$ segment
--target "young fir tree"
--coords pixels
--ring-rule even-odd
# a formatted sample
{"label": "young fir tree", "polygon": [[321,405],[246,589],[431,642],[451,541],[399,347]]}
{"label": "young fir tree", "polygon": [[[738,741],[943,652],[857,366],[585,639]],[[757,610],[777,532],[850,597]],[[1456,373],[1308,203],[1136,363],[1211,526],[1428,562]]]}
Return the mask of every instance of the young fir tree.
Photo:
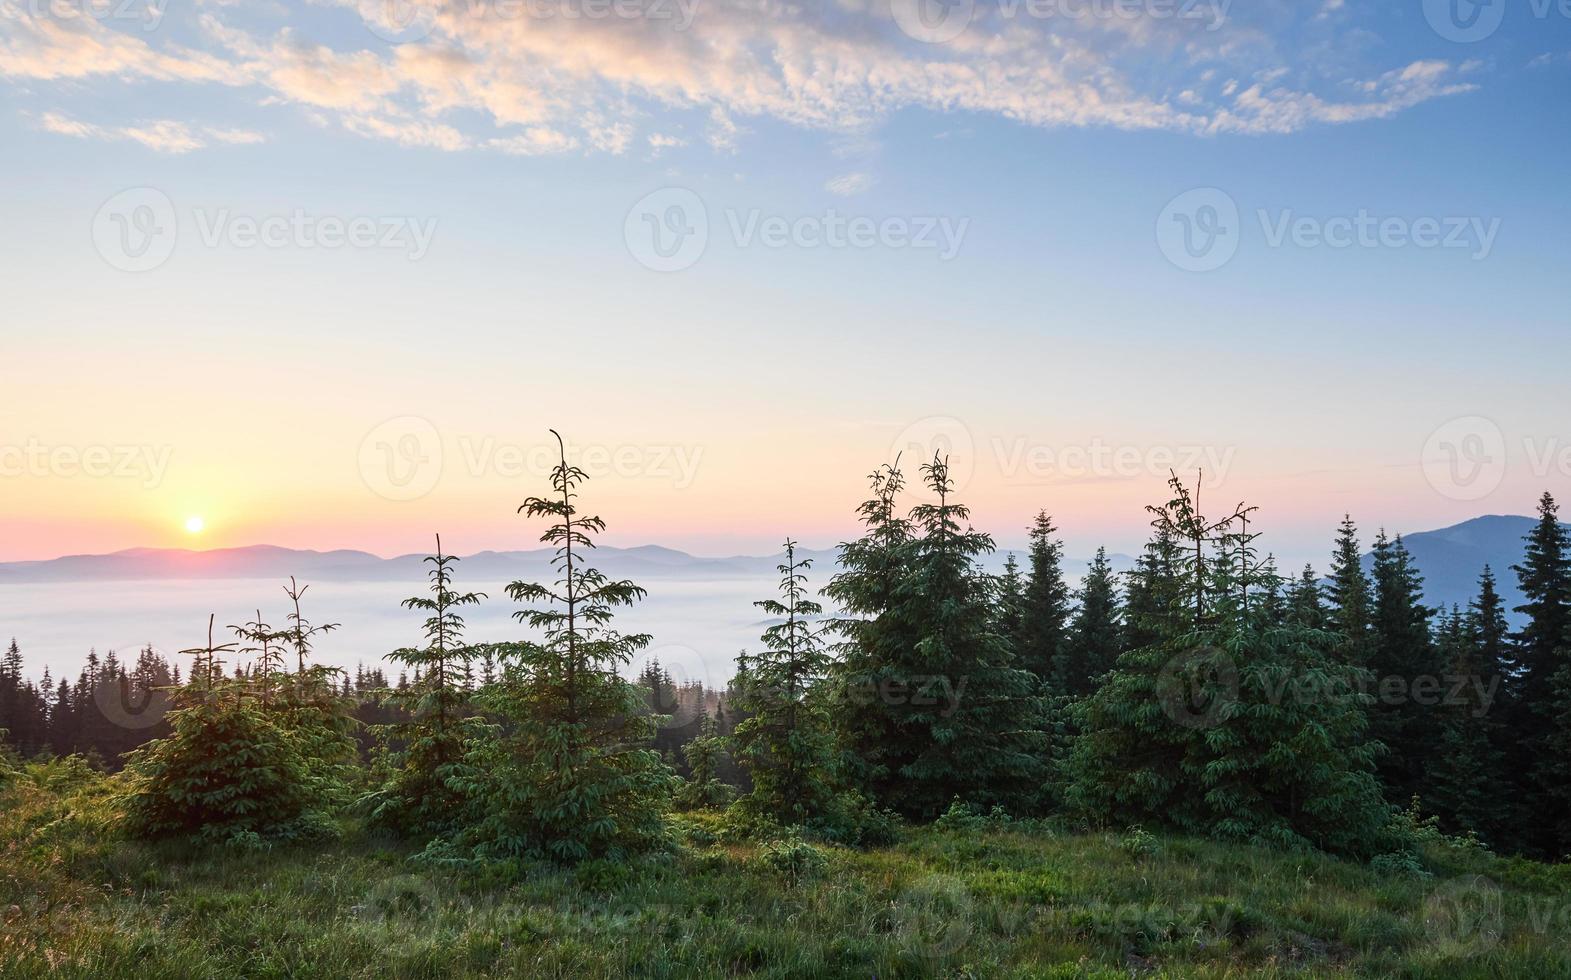
{"label": "young fir tree", "polygon": [[1330,580],[1326,588],[1326,597],[1331,607],[1331,627],[1342,636],[1337,655],[1345,662],[1362,668],[1370,665],[1372,639],[1373,601],[1370,581],[1363,568],[1361,551],[1357,535],[1357,528],[1349,514],[1339,527],[1331,564]]}
{"label": "young fir tree", "polygon": [[1511,789],[1507,781],[1498,711],[1508,664],[1508,625],[1492,571],[1486,566],[1480,580],[1478,595],[1470,605],[1465,617],[1455,609],[1437,628],[1440,659],[1446,664],[1446,696],[1440,707],[1440,734],[1428,758],[1426,806],[1440,817],[1444,828],[1455,834],[1471,832],[1497,847],[1506,842],[1512,824]]}
{"label": "young fir tree", "polygon": [[953,500],[947,460],[937,455],[921,469],[933,499],[916,506],[910,514],[915,536],[907,550],[906,570],[896,586],[892,614],[915,643],[893,651],[893,658],[881,664],[884,696],[879,707],[891,717],[896,743],[882,747],[882,757],[892,763],[877,796],[908,816],[927,819],[936,818],[955,798],[977,807],[1001,806],[1019,813],[1041,805],[1047,775],[1045,713],[1034,674],[1018,668],[1008,642],[993,629],[989,578],[976,567],[977,558],[993,550],[992,538],[967,526],[969,509]]}
{"label": "young fir tree", "polygon": [[309,586],[299,584],[292,575],[289,584],[283,588],[291,603],[287,627],[275,634],[276,640],[294,651],[297,671],[287,678],[274,708],[281,716],[281,722],[299,741],[313,776],[319,782],[322,792],[342,802],[348,802],[349,784],[358,746],[351,733],[356,723],[352,713],[353,706],[338,694],[334,678],[342,672],[337,668],[308,664],[316,638],[339,628],[337,623],[313,624],[303,615],[301,601]]}
{"label": "young fir tree", "polygon": [[240,625],[232,625],[228,628],[236,635],[238,643],[243,643],[236,652],[250,655],[253,659],[250,674],[264,710],[271,708],[273,689],[285,674],[283,634],[264,621],[261,611],[257,609],[254,620]]}
{"label": "young fir tree", "polygon": [[1104,547],[1099,548],[1079,593],[1079,602],[1063,651],[1055,668],[1055,689],[1070,697],[1083,698],[1095,690],[1104,674],[1112,669],[1122,649],[1121,614],[1115,578]]}
{"label": "young fir tree", "polygon": [[1315,847],[1338,853],[1368,855],[1385,850],[1388,813],[1373,773],[1375,747],[1367,741],[1362,672],[1333,658],[1334,634],[1271,621],[1260,596],[1269,590],[1252,555],[1252,535],[1242,522],[1249,512],[1241,507],[1219,522],[1204,517],[1194,496],[1174,476],[1171,502],[1151,509],[1158,538],[1175,543],[1177,585],[1169,621],[1178,624],[1161,642],[1124,654],[1106,684],[1076,708],[1081,734],[1072,755],[1070,802],[1088,821],[1101,825],[1164,824],[1192,834],[1295,848]]}
{"label": "young fir tree", "polygon": [[1125,649],[1139,649],[1161,643],[1184,625],[1175,615],[1175,610],[1182,608],[1178,593],[1180,586],[1177,573],[1178,549],[1169,529],[1156,523],[1152,539],[1145,545],[1133,571],[1127,574],[1127,586],[1125,592],[1124,643]]}
{"label": "young fir tree", "polygon": [[280,724],[278,714],[263,710],[242,681],[225,679],[217,655],[234,644],[214,645],[210,619],[207,646],[182,652],[195,655],[199,666],[187,685],[174,694],[174,707],[167,717],[173,732],[166,738],[152,740],[128,754],[125,811],[128,831],[140,837],[197,836],[205,840],[228,840],[241,833],[288,840],[327,833],[327,814],[333,802],[311,771],[297,735]]}
{"label": "young fir tree", "polygon": [[1023,598],[1020,633],[1016,651],[1018,665],[1036,675],[1044,691],[1052,690],[1055,665],[1059,663],[1069,631],[1070,611],[1070,593],[1062,572],[1062,542],[1056,538],[1057,531],[1046,511],[1040,511],[1029,530],[1028,566],[1029,573]]}
{"label": "young fir tree", "polygon": [[697,735],[683,746],[684,759],[689,768],[689,775],[677,793],[677,803],[680,808],[687,810],[720,809],[729,804],[735,798],[735,789],[721,779],[719,774],[726,756],[726,739],[719,731],[716,721],[706,711],[699,716]]}
{"label": "young fir tree", "polygon": [[1003,573],[996,579],[995,616],[995,629],[1009,641],[1018,654],[1022,637],[1022,630],[1024,619],[1025,581],[1013,552],[1006,555]]}
{"label": "young fir tree", "polygon": [[405,722],[379,726],[378,735],[386,741],[396,740],[401,746],[390,778],[367,800],[373,822],[413,835],[438,835],[454,829],[467,800],[459,788],[474,781],[463,762],[466,752],[465,714],[469,695],[462,682],[474,651],[466,642],[462,608],[477,605],[487,596],[481,592],[459,592],[453,587],[452,567],[461,559],[445,554],[438,534],[435,554],[424,558],[429,564],[430,596],[413,596],[400,603],[406,609],[424,612],[424,647],[401,648],[389,654],[391,660],[419,671],[419,681],[389,696],[389,701],[408,716]]}
{"label": "young fir tree", "polygon": [[541,539],[555,549],[553,565],[558,577],[551,585],[518,581],[508,586],[509,597],[534,607],[513,614],[541,634],[541,639],[504,647],[504,677],[483,692],[484,704],[507,723],[493,738],[477,739],[471,761],[480,778],[482,820],[462,836],[483,857],[505,859],[536,857],[570,861],[601,857],[614,860],[651,846],[664,837],[663,812],[674,791],[675,776],[650,747],[654,724],[637,687],[617,672],[652,641],[647,634],[621,634],[612,625],[617,609],[637,603],[647,593],[631,581],[611,579],[586,563],[586,554],[606,525],[600,517],[581,514],[576,500],[586,473],[567,463],[564,440],[552,429],[559,444],[559,460],[551,475],[552,497],[529,497],[518,512],[551,520]]}
{"label": "young fir tree", "polygon": [[768,627],[762,636],[763,651],[740,655],[738,666],[748,679],[739,703],[750,715],[737,727],[734,738],[737,761],[751,777],[752,790],[737,802],[743,809],[785,825],[819,826],[834,820],[837,801],[834,742],[827,714],[815,689],[827,672],[830,659],[815,619],[823,613],[819,604],[807,598],[806,575],[812,560],[795,558],[796,541],[785,541],[785,562],[778,567],[780,599],[761,600],[753,604],[780,621]]}
{"label": "young fir tree", "polygon": [[844,764],[855,783],[880,800],[904,761],[900,712],[887,701],[915,639],[910,627],[896,609],[912,549],[913,531],[910,520],[900,513],[898,501],[905,485],[898,459],[879,468],[870,476],[871,496],[856,509],[865,530],[862,538],[839,545],[839,570],[823,592],[835,603],[839,616],[832,624],[842,641],[834,647],[838,656],[830,680],[830,712],[842,742]]}
{"label": "young fir tree", "polygon": [[1316,630],[1330,629],[1329,616],[1324,604],[1318,579],[1311,565],[1306,563],[1298,579],[1292,582],[1287,591],[1285,616],[1293,625]]}
{"label": "young fir tree", "polygon": [[1523,561],[1514,567],[1525,602],[1514,610],[1526,619],[1515,639],[1516,659],[1509,725],[1514,747],[1510,757],[1513,770],[1520,774],[1525,814],[1523,842],[1530,852],[1554,858],[1571,852],[1571,742],[1571,535],[1559,520],[1555,499],[1547,491],[1539,501],[1539,520],[1527,536]]}
{"label": "young fir tree", "polygon": [[1381,531],[1374,546],[1373,583],[1373,636],[1368,663],[1378,692],[1370,734],[1388,748],[1378,767],[1390,801],[1399,805],[1425,793],[1424,772],[1426,762],[1438,739],[1437,715],[1425,700],[1414,695],[1442,673],[1431,639],[1430,610],[1422,604],[1422,579],[1400,537],[1390,541]]}

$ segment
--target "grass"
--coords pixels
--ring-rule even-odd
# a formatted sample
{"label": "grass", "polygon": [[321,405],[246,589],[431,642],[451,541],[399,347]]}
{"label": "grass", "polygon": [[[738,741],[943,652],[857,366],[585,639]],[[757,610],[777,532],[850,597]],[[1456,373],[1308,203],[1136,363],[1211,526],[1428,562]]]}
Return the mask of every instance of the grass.
{"label": "grass", "polygon": [[177,841],[150,845],[118,839],[108,779],[62,762],[33,766],[0,790],[0,977],[586,977],[591,978],[790,977],[1213,978],[1236,977],[1571,977],[1571,871],[1441,846],[1424,856],[1432,875],[1376,871],[1339,860],[1147,834],[1072,834],[996,821],[959,829],[910,828],[894,846],[870,851],[722,843],[710,818],[678,818],[672,850],[627,865],[531,866],[488,875],[433,873],[408,863],[412,848],[347,827],[342,841],[272,850],[199,849]]}

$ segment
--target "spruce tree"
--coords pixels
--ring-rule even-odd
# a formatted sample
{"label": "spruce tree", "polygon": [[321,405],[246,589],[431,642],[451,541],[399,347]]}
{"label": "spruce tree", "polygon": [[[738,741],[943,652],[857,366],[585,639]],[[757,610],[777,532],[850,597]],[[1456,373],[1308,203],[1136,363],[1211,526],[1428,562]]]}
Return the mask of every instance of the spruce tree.
{"label": "spruce tree", "polygon": [[778,567],[780,598],[754,602],[765,613],[780,620],[762,633],[762,651],[742,654],[738,666],[747,678],[739,704],[751,715],[735,729],[736,759],[751,777],[752,790],[737,803],[746,810],[786,825],[815,825],[832,818],[836,803],[834,743],[821,692],[815,689],[826,673],[830,662],[816,619],[823,613],[819,604],[807,598],[806,575],[812,560],[795,558],[796,541],[785,541],[785,562]]}
{"label": "spruce tree", "polygon": [[1069,629],[1070,612],[1069,603],[1070,593],[1062,572],[1062,542],[1056,538],[1057,530],[1048,514],[1043,511],[1038,514],[1029,530],[1028,575],[1023,598],[1019,641],[1016,650],[1018,666],[1035,674],[1045,691],[1051,689],[1055,668],[1062,656]]}
{"label": "spruce tree", "polygon": [[1446,667],[1446,696],[1440,707],[1440,735],[1428,759],[1426,804],[1451,834],[1472,832],[1497,847],[1508,843],[1514,815],[1498,714],[1508,663],[1508,625],[1492,571],[1486,566],[1480,579],[1478,596],[1472,601],[1465,616],[1455,609],[1437,628],[1439,654]]}
{"label": "spruce tree", "polygon": [[1065,646],[1055,671],[1055,689],[1070,697],[1081,698],[1093,693],[1105,673],[1112,669],[1122,649],[1122,631],[1116,581],[1104,547],[1098,549],[1079,593],[1079,602]]}
{"label": "spruce tree", "polygon": [[913,645],[896,650],[893,659],[884,663],[884,709],[892,718],[897,741],[884,749],[884,757],[893,760],[878,797],[909,816],[932,819],[957,798],[976,806],[1001,806],[1020,813],[1041,804],[1047,775],[1045,717],[1035,675],[1018,667],[1008,643],[992,627],[988,580],[975,563],[994,548],[991,537],[968,526],[969,508],[950,499],[953,492],[947,460],[937,455],[921,469],[932,498],[910,512],[915,535],[908,549],[908,565],[896,588],[893,614],[916,639]]}
{"label": "spruce tree", "polygon": [[1416,694],[1437,682],[1442,669],[1431,641],[1430,610],[1422,604],[1422,580],[1400,536],[1391,541],[1382,530],[1374,544],[1373,585],[1373,632],[1368,663],[1377,687],[1371,734],[1388,749],[1379,766],[1391,802],[1402,805],[1426,790],[1423,777],[1427,758],[1433,750],[1439,735],[1436,712]]}
{"label": "spruce tree", "polygon": [[1013,552],[1006,555],[1003,573],[997,578],[995,604],[996,612],[995,627],[1011,644],[1018,654],[1022,640],[1022,630],[1024,618],[1025,581]]}
{"label": "spruce tree", "polygon": [[688,810],[714,809],[726,806],[735,797],[735,789],[721,779],[719,773],[726,757],[726,740],[720,733],[715,719],[705,712],[699,716],[697,735],[683,747],[684,758],[690,772],[677,794],[678,807]]}
{"label": "spruce tree", "polygon": [[538,632],[541,638],[502,647],[504,676],[481,694],[485,705],[507,723],[493,738],[477,739],[472,764],[482,776],[482,820],[462,836],[483,857],[502,859],[541,857],[570,862],[590,858],[616,859],[657,844],[664,832],[662,814],[673,793],[675,776],[649,747],[654,729],[636,685],[620,677],[619,670],[652,641],[648,634],[622,634],[612,626],[616,611],[642,600],[646,591],[630,581],[612,579],[586,563],[596,535],[607,526],[600,517],[581,514],[577,499],[587,474],[566,461],[565,441],[552,429],[559,445],[559,461],[551,473],[552,497],[529,497],[518,512],[551,521],[540,539],[554,548],[552,585],[517,581],[506,587],[512,600],[530,605],[513,616]]}
{"label": "spruce tree", "polygon": [[1571,852],[1571,734],[1571,535],[1559,520],[1557,503],[1547,491],[1539,500],[1538,521],[1527,536],[1523,561],[1514,567],[1525,602],[1514,610],[1526,618],[1515,638],[1516,657],[1510,725],[1513,740],[1512,769],[1521,775],[1521,793],[1526,811],[1524,842],[1531,852],[1555,858]]}
{"label": "spruce tree", "polygon": [[1320,630],[1329,629],[1329,616],[1323,602],[1319,583],[1312,566],[1306,563],[1298,579],[1294,580],[1288,589],[1286,615],[1288,621],[1295,625],[1310,629]]}
{"label": "spruce tree", "polygon": [[1344,662],[1361,667],[1369,667],[1372,639],[1373,601],[1370,581],[1364,570],[1356,526],[1349,514],[1339,527],[1331,563],[1330,580],[1326,588],[1326,598],[1331,607],[1331,627],[1343,637],[1338,649],[1338,655]]}
{"label": "spruce tree", "polygon": [[[879,799],[904,762],[900,713],[887,700],[900,678],[898,665],[907,660],[915,639],[910,625],[896,608],[914,543],[911,521],[898,511],[905,480],[897,459],[870,474],[871,494],[856,510],[865,531],[861,538],[838,546],[839,569],[823,592],[834,602],[838,616],[831,624],[842,640],[834,647],[838,657],[829,680],[831,715],[842,742],[844,764],[853,781]],[[733,697],[733,723],[740,724],[739,707]]]}
{"label": "spruce tree", "polygon": [[1339,853],[1369,855],[1385,849],[1388,812],[1373,773],[1375,747],[1367,740],[1361,671],[1333,658],[1335,635],[1273,620],[1259,596],[1269,589],[1255,560],[1242,506],[1221,522],[1205,518],[1195,497],[1174,477],[1170,502],[1151,509],[1157,540],[1173,542],[1177,583],[1166,619],[1174,628],[1158,643],[1123,654],[1106,684],[1075,708],[1080,735],[1070,761],[1070,803],[1087,821],[1098,825],[1161,824],[1194,834],[1298,849],[1312,847]]}
{"label": "spruce tree", "polygon": [[437,534],[435,554],[423,559],[429,563],[430,596],[413,596],[401,602],[403,608],[425,613],[423,647],[395,649],[388,657],[421,672],[418,682],[388,697],[391,704],[406,713],[409,721],[379,726],[380,737],[400,743],[391,777],[367,800],[373,822],[416,835],[437,835],[452,829],[461,815],[467,799],[457,787],[473,782],[473,776],[463,764],[466,748],[465,718],[468,693],[461,683],[474,652],[465,640],[464,607],[478,605],[486,596],[480,592],[458,592],[453,585],[453,568],[461,559],[444,553]]}

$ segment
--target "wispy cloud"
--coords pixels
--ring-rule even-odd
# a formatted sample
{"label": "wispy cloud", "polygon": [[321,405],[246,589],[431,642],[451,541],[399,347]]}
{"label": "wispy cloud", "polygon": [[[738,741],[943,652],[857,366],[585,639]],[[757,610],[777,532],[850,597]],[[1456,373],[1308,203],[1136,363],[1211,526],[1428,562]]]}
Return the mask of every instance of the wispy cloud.
{"label": "wispy cloud", "polygon": [[853,196],[864,192],[873,186],[875,180],[871,174],[864,172],[854,172],[832,178],[825,185],[826,190],[840,196]]}
{"label": "wispy cloud", "polygon": [[39,120],[40,128],[48,132],[77,138],[116,141],[133,141],[159,152],[181,154],[206,147],[211,142],[233,145],[261,143],[265,141],[265,135],[251,130],[217,127],[194,127],[175,120],[158,120],[125,126],[105,126],[89,123],[55,112],[46,112]]}
{"label": "wispy cloud", "polygon": [[[51,17],[45,5],[1,0],[0,77],[93,84],[151,81],[254,88],[268,104],[300,106],[311,118],[370,138],[441,150],[483,149],[521,155],[592,151],[621,154],[638,138],[656,153],[672,145],[661,130],[638,136],[652,116],[696,114],[712,149],[733,153],[747,135],[747,120],[772,120],[860,139],[889,114],[904,109],[1000,116],[1029,126],[1175,130],[1199,134],[1266,134],[1386,118],[1420,103],[1471,91],[1463,70],[1445,61],[1419,61],[1355,76],[1318,74],[1313,53],[1294,54],[1285,32],[1235,18],[1208,23],[1151,17],[1088,21],[1004,16],[982,4],[973,25],[946,44],[925,44],[903,34],[883,4],[853,0],[833,5],[761,5],[751,0],[707,0],[701,10],[675,2],[647,5],[640,16],[540,17],[521,4],[515,17],[477,15],[485,5],[431,0],[427,34],[416,43],[389,45],[368,25],[362,36],[332,47],[311,38],[325,2],[360,13],[360,0],[321,0],[277,9],[285,22],[269,33],[234,26],[235,6],[205,3],[192,23],[200,48],[168,41],[173,32],[119,31],[91,17]],[[113,133],[179,153],[183,137],[174,128],[122,127]],[[1339,31],[1340,0],[1328,0],[1298,13],[1322,33]],[[214,132],[186,133],[193,142],[222,141]]]}

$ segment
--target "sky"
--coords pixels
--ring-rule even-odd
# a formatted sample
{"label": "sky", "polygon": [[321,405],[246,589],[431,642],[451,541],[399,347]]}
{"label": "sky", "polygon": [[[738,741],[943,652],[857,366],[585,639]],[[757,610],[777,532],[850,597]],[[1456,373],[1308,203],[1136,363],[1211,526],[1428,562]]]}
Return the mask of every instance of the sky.
{"label": "sky", "polygon": [[899,454],[914,485],[918,462],[945,451],[977,525],[1013,547],[1038,508],[1056,514],[1070,554],[1137,550],[1170,468],[1220,508],[1259,504],[1267,543],[1289,565],[1323,560],[1343,512],[1370,528],[1421,531],[1487,513],[1529,513],[1543,489],[1571,498],[1571,415],[1566,384],[1571,216],[1571,4],[1457,0],[820,0],[529,0],[238,2],[231,0],[0,0],[0,206],[8,233],[0,236],[0,562],[143,546],[359,548],[387,555],[423,550],[436,530],[455,552],[532,547],[540,530],[514,512],[545,485],[559,429],[613,544],[659,543],[701,554],[767,553],[788,535],[820,548],[850,536],[868,472]]}

